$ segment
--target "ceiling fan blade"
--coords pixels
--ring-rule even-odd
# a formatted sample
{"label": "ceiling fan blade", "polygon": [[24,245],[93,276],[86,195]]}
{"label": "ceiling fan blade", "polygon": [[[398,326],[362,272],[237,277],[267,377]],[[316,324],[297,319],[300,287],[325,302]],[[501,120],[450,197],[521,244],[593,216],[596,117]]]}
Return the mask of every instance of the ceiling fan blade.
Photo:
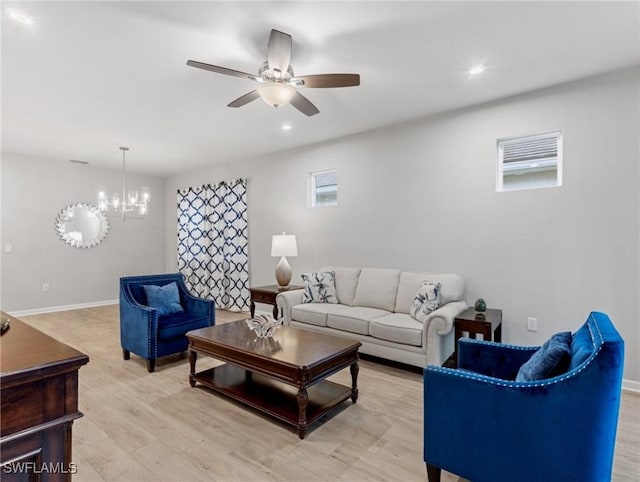
{"label": "ceiling fan blade", "polygon": [[303,113],[308,116],[312,116],[320,112],[314,104],[313,104],[305,97],[298,92],[296,93],[290,102],[294,107]]}
{"label": "ceiling fan blade", "polygon": [[277,69],[282,73],[286,73],[290,63],[292,48],[292,37],[288,34],[272,29],[270,35],[268,43],[268,61],[269,69],[273,71]]}
{"label": "ceiling fan blade", "polygon": [[292,79],[291,83],[303,82],[296,84],[302,87],[313,88],[328,88],[343,87],[356,86],[360,85],[360,78],[359,74],[321,74],[317,75],[298,76]]}
{"label": "ceiling fan blade", "polygon": [[260,97],[260,95],[256,89],[236,99],[227,105],[231,107],[237,108],[245,105]]}
{"label": "ceiling fan blade", "polygon": [[244,78],[256,81],[257,77],[251,74],[227,68],[209,64],[191,60],[187,60],[187,65],[193,67],[217,73],[237,77]]}

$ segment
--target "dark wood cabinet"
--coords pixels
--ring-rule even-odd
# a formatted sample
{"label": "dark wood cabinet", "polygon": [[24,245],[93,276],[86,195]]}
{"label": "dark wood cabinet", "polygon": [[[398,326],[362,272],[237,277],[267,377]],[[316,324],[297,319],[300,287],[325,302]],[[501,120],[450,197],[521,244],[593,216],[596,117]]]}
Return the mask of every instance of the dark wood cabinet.
{"label": "dark wood cabinet", "polygon": [[89,361],[88,356],[48,336],[29,325],[1,312],[2,321],[9,319],[10,327],[0,338],[0,396],[1,400],[0,447],[0,480],[5,481],[69,481],[76,468],[72,461],[71,446],[73,421],[83,415],[78,409],[78,369]]}

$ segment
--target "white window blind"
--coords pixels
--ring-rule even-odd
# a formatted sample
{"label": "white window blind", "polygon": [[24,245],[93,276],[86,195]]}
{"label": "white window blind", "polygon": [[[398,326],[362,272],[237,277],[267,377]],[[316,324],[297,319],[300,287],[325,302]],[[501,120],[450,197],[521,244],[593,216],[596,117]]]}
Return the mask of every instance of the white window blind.
{"label": "white window blind", "polygon": [[561,130],[542,134],[514,138],[498,139],[498,174],[497,191],[557,186],[561,185],[562,137]]}
{"label": "white window blind", "polygon": [[310,203],[312,207],[321,206],[329,206],[337,204],[337,170],[329,170],[310,173]]}

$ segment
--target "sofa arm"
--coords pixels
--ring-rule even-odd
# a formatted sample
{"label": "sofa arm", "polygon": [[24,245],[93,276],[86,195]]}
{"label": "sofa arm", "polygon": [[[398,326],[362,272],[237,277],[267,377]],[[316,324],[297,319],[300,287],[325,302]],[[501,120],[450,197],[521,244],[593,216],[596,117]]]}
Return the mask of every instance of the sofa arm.
{"label": "sofa arm", "polygon": [[427,349],[427,362],[433,364],[441,364],[446,358],[444,352],[443,337],[452,331],[454,318],[468,307],[465,301],[454,301],[446,304],[429,314],[424,324],[422,345]]}
{"label": "sofa arm", "polygon": [[292,307],[302,303],[302,299],[303,289],[295,290],[282,292],[277,295],[276,300],[277,308],[282,309],[283,317],[283,325],[289,325],[292,319],[291,314]]}
{"label": "sofa arm", "polygon": [[526,362],[539,347],[535,347],[510,345],[474,339],[464,338],[458,339],[458,357],[457,364],[458,368],[469,370],[476,373],[506,380],[514,380],[522,364]]}
{"label": "sofa arm", "polygon": [[436,330],[435,334],[443,336],[452,331],[454,318],[468,307],[465,301],[456,301],[455,302],[451,302],[435,310],[426,317],[425,326],[429,329],[425,331]]}

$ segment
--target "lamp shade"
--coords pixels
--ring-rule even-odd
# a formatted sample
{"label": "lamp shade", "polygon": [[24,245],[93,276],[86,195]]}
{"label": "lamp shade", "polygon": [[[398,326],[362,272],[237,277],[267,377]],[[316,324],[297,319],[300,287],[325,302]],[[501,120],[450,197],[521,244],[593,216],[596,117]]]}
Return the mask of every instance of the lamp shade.
{"label": "lamp shade", "polygon": [[277,107],[288,104],[296,93],[296,91],[292,86],[278,82],[270,82],[259,86],[258,85],[257,91],[266,103],[271,106]]}
{"label": "lamp shade", "polygon": [[295,235],[282,233],[282,235],[273,235],[272,240],[271,256],[273,257],[294,256],[298,255],[296,239]]}

